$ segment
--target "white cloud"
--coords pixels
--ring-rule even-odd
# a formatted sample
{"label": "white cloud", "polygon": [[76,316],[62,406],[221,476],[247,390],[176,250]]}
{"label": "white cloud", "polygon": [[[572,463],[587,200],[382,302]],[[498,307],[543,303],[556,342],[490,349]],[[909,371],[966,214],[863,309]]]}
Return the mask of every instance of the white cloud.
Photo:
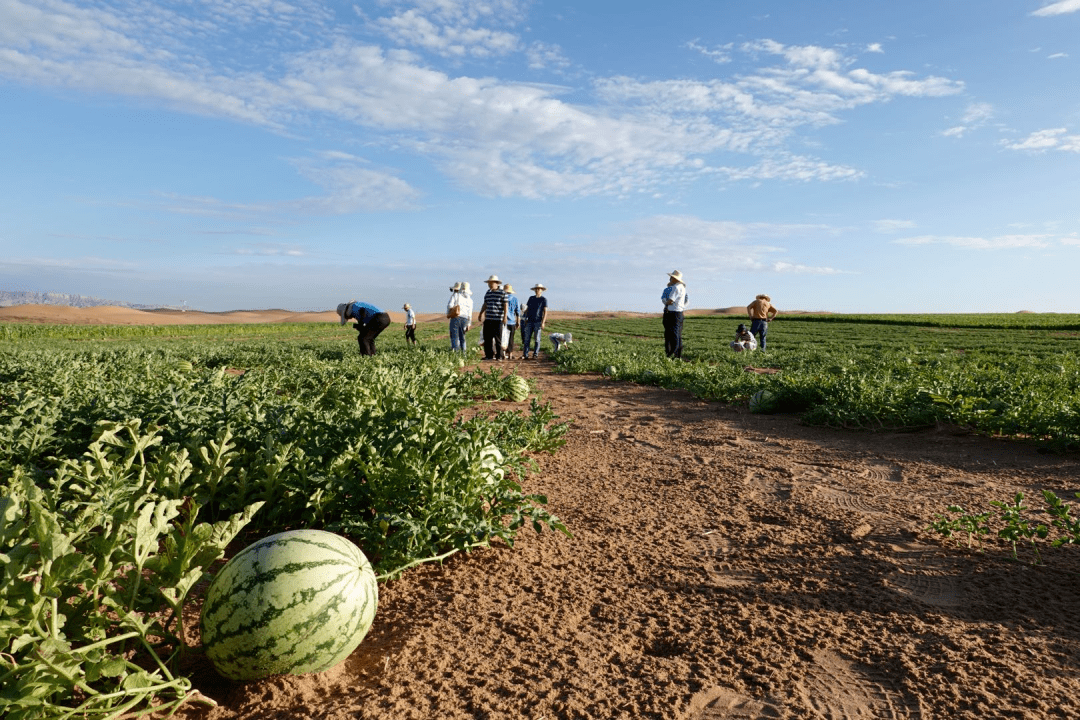
{"label": "white cloud", "polygon": [[1047,59],[1056,59],[1067,58],[1070,56],[1064,52],[1058,52],[1047,56]]}
{"label": "white cloud", "polygon": [[867,52],[876,53],[884,53],[881,43],[872,43],[867,46],[866,49]]}
{"label": "white cloud", "polygon": [[1053,128],[1033,132],[1026,138],[1016,142],[1003,141],[1003,146],[1012,150],[1028,151],[1037,153],[1052,150],[1071,152],[1080,152],[1080,135],[1067,135],[1067,128]]}
{"label": "white cloud", "polygon": [[[729,221],[713,221],[687,215],[663,215],[645,218],[624,224],[613,234],[584,246],[584,254],[611,260],[621,276],[626,272],[655,273],[658,262],[692,269],[699,277],[741,271],[828,274],[842,272],[831,268],[815,267],[771,258],[787,251],[773,244],[786,238],[832,237],[837,231],[829,226],[797,224],[749,223]],[[575,252],[571,247],[561,250]]]}
{"label": "white cloud", "polygon": [[941,134],[948,137],[955,137],[959,138],[970,131],[982,127],[994,117],[994,107],[989,103],[972,103],[967,106],[961,120],[961,124],[945,130]]}
{"label": "white cloud", "polygon": [[385,0],[382,4],[404,9],[391,16],[374,19],[373,25],[394,42],[422,49],[445,57],[462,57],[469,56],[479,58],[507,55],[520,49],[521,43],[518,35],[505,29],[513,26],[524,18],[528,3],[515,0],[489,0],[482,2],[467,0]]}
{"label": "white cloud", "polygon": [[873,225],[875,232],[882,233],[891,233],[916,227],[916,222],[908,220],[883,219],[874,221]]}
{"label": "white cloud", "polygon": [[1013,234],[990,237],[966,236],[949,236],[927,235],[903,238],[893,241],[897,244],[908,245],[927,245],[938,244],[970,249],[983,250],[1029,248],[1046,248],[1063,241],[1059,236],[1044,234]]}
{"label": "white cloud", "polygon": [[732,43],[717,46],[712,48],[701,45],[697,40],[686,42],[686,47],[696,51],[702,55],[719,64],[731,63],[732,59],[731,51],[733,47]]}
{"label": "white cloud", "polygon": [[[327,24],[326,12],[300,0],[279,4],[270,0],[219,0],[197,19],[121,0],[87,9],[59,0],[0,2],[0,75],[16,82],[151,99],[178,110],[253,123],[282,132],[303,133],[309,122],[335,121],[371,143],[407,150],[430,160],[456,184],[485,195],[530,197],[657,192],[664,186],[693,179],[831,181],[862,177],[859,169],[793,153],[788,146],[801,128],[840,123],[845,110],[904,97],[935,97],[960,92],[962,82],[900,70],[882,74],[859,68],[837,48],[787,46],[767,39],[730,49],[766,58],[757,69],[724,79],[643,81],[625,77],[601,78],[567,102],[556,88],[448,73],[421,63],[411,51],[359,44]],[[499,55],[523,48],[507,29],[523,21],[529,3],[519,0],[383,0],[392,14],[373,22],[401,42],[447,56]],[[328,213],[411,207],[419,193],[393,174],[356,165],[330,166],[305,175],[326,188],[326,195],[295,202],[293,210]],[[250,63],[241,52],[222,59],[193,49],[253,42],[264,26],[273,31]],[[554,68],[566,62],[557,46],[535,43],[524,49],[530,63]],[[187,211],[241,213],[252,209],[201,199],[180,203]],[[294,35],[279,27],[283,17],[297,25]],[[227,18],[258,26],[235,30]]]}
{"label": "white cloud", "polygon": [[1070,13],[1080,11],[1080,0],[1059,0],[1032,12],[1032,15],[1039,16],[1050,16]]}
{"label": "white cloud", "polygon": [[530,43],[526,50],[529,68],[536,70],[546,69],[561,70],[569,67],[571,63],[563,54],[561,47],[556,44],[551,44],[540,41]]}

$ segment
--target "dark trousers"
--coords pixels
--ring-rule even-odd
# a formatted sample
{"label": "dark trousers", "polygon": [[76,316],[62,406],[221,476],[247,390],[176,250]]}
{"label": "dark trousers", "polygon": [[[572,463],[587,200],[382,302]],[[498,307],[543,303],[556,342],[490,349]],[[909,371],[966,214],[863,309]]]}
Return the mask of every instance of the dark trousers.
{"label": "dark trousers", "polygon": [[483,327],[485,359],[503,359],[503,354],[501,341],[502,329],[502,321],[498,319],[490,320],[485,318]]}
{"label": "dark trousers", "polygon": [[415,326],[405,326],[405,337],[406,341],[415,344],[417,342],[415,334]]}
{"label": "dark trousers", "polygon": [[750,333],[759,337],[759,347],[762,351],[766,349],[766,338],[768,326],[768,321],[763,319],[753,319],[751,323]]}
{"label": "dark trousers", "polygon": [[680,312],[665,311],[663,315],[663,321],[665,340],[665,351],[668,358],[681,358],[682,346],[682,330],[684,317],[684,313]]}
{"label": "dark trousers", "polygon": [[511,358],[514,346],[514,338],[516,327],[515,325],[507,325],[508,339],[505,353],[507,358]]}
{"label": "dark trousers", "polygon": [[375,339],[391,322],[388,314],[384,312],[371,316],[367,323],[362,325],[358,323],[354,324],[354,328],[358,331],[358,342],[361,355],[376,355]]}

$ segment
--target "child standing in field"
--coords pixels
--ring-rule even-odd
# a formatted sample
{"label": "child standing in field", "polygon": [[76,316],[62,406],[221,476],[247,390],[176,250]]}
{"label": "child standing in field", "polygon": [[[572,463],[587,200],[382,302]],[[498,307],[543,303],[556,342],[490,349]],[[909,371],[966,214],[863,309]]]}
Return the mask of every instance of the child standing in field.
{"label": "child standing in field", "polygon": [[405,326],[405,337],[407,342],[413,345],[417,344],[415,333],[416,327],[416,317],[415,313],[411,308],[410,304],[405,303],[403,307],[406,313]]}

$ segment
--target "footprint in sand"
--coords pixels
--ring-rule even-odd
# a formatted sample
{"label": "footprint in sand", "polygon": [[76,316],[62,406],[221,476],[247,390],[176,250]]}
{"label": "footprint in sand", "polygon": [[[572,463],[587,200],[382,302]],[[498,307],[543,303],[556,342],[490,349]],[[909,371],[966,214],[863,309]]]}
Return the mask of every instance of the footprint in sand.
{"label": "footprint in sand", "polygon": [[922,715],[917,699],[909,697],[894,683],[888,675],[869,666],[854,663],[835,653],[828,651],[819,651],[814,654],[815,663],[810,667],[796,689],[799,699],[820,717],[836,720],[883,719],[920,719]]}
{"label": "footprint in sand", "polygon": [[872,498],[862,494],[849,492],[845,490],[830,487],[814,486],[811,491],[815,497],[849,511],[869,515],[881,514],[882,510],[877,506]]}
{"label": "footprint in sand", "polygon": [[726,559],[732,548],[731,542],[719,531],[709,531],[692,537],[682,543],[693,557],[695,564],[704,570],[711,586],[725,588],[739,587],[762,581],[764,577],[759,573],[737,567]]}
{"label": "footprint in sand", "polygon": [[725,688],[713,688],[698,693],[692,698],[686,717],[692,720],[753,720],[784,717],[778,705],[748,697]]}
{"label": "footprint in sand", "polygon": [[902,468],[898,465],[885,461],[881,461],[871,463],[865,466],[859,474],[863,477],[872,481],[894,483],[898,484],[903,482],[903,475]]}
{"label": "footprint in sand", "polygon": [[792,484],[780,481],[777,477],[759,469],[751,469],[746,471],[743,481],[747,488],[747,498],[756,501],[766,504],[772,504],[789,501],[792,493]]}
{"label": "footprint in sand", "polygon": [[965,605],[966,597],[961,576],[965,566],[961,561],[953,558],[941,557],[939,548],[913,543],[898,542],[889,545],[897,569],[885,576],[885,585],[900,594],[933,607],[947,608]]}

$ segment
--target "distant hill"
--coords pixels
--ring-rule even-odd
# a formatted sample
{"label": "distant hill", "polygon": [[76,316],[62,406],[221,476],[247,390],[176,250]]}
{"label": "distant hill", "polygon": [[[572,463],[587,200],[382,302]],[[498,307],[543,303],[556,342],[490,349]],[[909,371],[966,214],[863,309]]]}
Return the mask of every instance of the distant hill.
{"label": "distant hill", "polygon": [[111,306],[145,310],[161,308],[161,305],[145,305],[66,293],[0,290],[0,307],[9,307],[19,305],[55,305],[84,308],[88,307]]}

